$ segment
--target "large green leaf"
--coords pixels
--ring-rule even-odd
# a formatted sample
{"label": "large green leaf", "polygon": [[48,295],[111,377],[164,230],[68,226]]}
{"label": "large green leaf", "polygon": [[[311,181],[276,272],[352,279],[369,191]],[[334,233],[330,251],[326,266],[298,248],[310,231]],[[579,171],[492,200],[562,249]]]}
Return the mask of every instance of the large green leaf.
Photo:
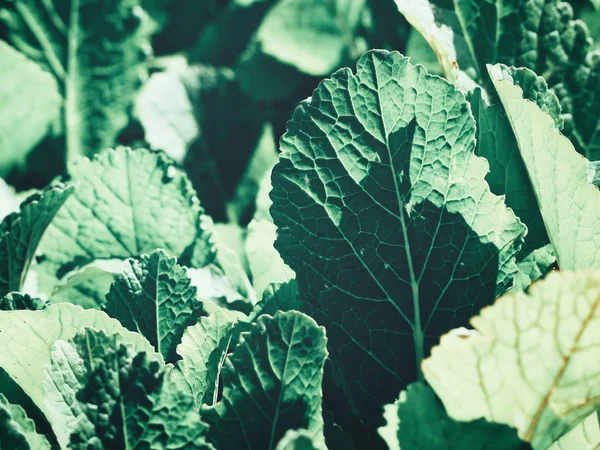
{"label": "large green leaf", "polygon": [[48,188],[31,196],[21,204],[20,211],[8,215],[0,224],[0,297],[3,297],[11,291],[20,291],[23,287],[26,276],[39,244],[49,225],[73,192],[73,186],[60,184]]}
{"label": "large green leaf", "polygon": [[164,248],[170,255],[191,257],[193,252],[196,264],[203,265],[205,259],[210,261],[212,257],[211,233],[206,224],[203,210],[186,175],[175,167],[171,161],[162,154],[146,150],[121,147],[103,152],[91,160],[83,158],[73,163],[70,170],[72,180],[77,186],[74,195],[68,200],[52,222],[40,246],[41,262],[36,268],[42,291],[50,293],[58,280],[71,271],[99,259],[128,258],[151,252],[158,248]]}
{"label": "large green leaf", "polygon": [[281,141],[282,155],[272,174],[271,212],[278,229],[276,248],[297,276],[299,294],[308,313],[328,329],[332,364],[356,412],[367,422],[379,422],[381,405],[396,399],[399,390],[418,378],[419,363],[442,333],[462,323],[509,286],[516,270],[514,256],[521,246],[524,227],[498,196],[493,195],[484,180],[488,167],[484,159],[475,156],[475,122],[463,95],[451,84],[410,63],[398,53],[375,51],[365,54],[358,63],[356,76],[345,68],[320,84],[311,97],[297,108]]}
{"label": "large green leaf", "polygon": [[196,297],[196,288],[192,285],[185,268],[178,265],[176,258],[170,258],[164,250],[157,250],[149,255],[143,255],[136,259],[130,259],[123,273],[112,285],[107,297],[104,310],[128,329],[143,334],[168,363],[175,358],[175,350],[186,328],[197,321],[200,316],[205,314],[202,304]]}
{"label": "large green leaf", "polygon": [[598,416],[596,412],[587,417],[587,418],[572,430],[562,437],[557,441],[553,443],[549,450],[569,450],[573,449],[592,450],[597,450],[600,446],[600,429]]}
{"label": "large green leaf", "polygon": [[9,42],[54,75],[64,99],[64,106],[61,120],[66,139],[66,148],[68,156],[88,155],[114,145],[116,136],[127,125],[129,108],[146,69],[143,62],[148,52],[148,43],[141,10],[138,0],[93,1],[69,0],[50,0],[41,2],[36,0],[9,0],[2,3],[0,11],[0,20],[6,25]]}
{"label": "large green leaf", "polygon": [[305,430],[288,430],[278,444],[275,450],[323,450],[326,448],[320,443],[315,441],[311,434]]}
{"label": "large green leaf", "polygon": [[137,351],[153,352],[152,346],[140,334],[130,332],[121,326],[118,321],[110,318],[104,313],[96,310],[85,310],[78,306],[67,304],[57,304],[40,311],[16,311],[0,312],[0,366],[23,390],[40,409],[44,413],[49,414],[44,402],[43,383],[45,366],[50,363],[51,347],[58,340],[68,340],[85,327],[89,327],[104,331],[109,335],[118,334]]}
{"label": "large green leaf", "polygon": [[[466,70],[473,79],[491,89],[485,64],[501,63],[531,69],[544,77],[560,100],[565,127],[565,133],[572,141],[579,152],[594,160],[600,159],[600,121],[596,112],[600,107],[600,85],[597,81],[600,74],[600,54],[591,50],[593,44],[586,27],[581,21],[573,20],[573,11],[569,4],[560,0],[546,0],[533,2],[514,0],[452,0],[455,14],[437,14],[435,22],[429,17],[436,7],[423,0],[396,0],[400,9],[411,23],[427,38],[434,50],[443,61],[453,61],[445,55],[453,53],[461,69]],[[460,36],[466,42],[466,46],[459,45],[461,41],[451,36]],[[464,63],[470,59],[475,64]]]}
{"label": "large green leaf", "polygon": [[572,143],[559,131],[551,115],[543,111],[534,103],[524,98],[522,87],[514,84],[514,78],[507,75],[507,69],[501,65],[490,67],[490,73],[495,87],[501,100],[515,134],[521,155],[530,178],[545,225],[551,242],[554,247],[559,267],[563,269],[577,269],[600,268],[600,210],[598,206],[600,199],[600,192],[597,186],[588,183],[586,173],[588,166],[587,160],[577,153]]}
{"label": "large green leaf", "polygon": [[210,426],[209,440],[219,449],[237,448],[273,450],[287,430],[304,428],[313,439],[322,441],[323,421],[321,408],[323,368],[327,354],[325,332],[310,317],[297,312],[280,313],[272,317],[267,315],[261,317],[242,338],[231,356],[226,359],[223,371],[223,397],[215,406],[202,408],[202,417]]}
{"label": "large green leaf", "polygon": [[423,368],[426,379],[441,399],[450,417],[463,421],[481,418],[516,427],[522,440],[532,443],[534,449],[545,449],[600,406],[600,387],[597,382],[598,372],[597,362],[600,356],[600,273],[592,271],[572,272],[565,271],[552,273],[529,288],[529,294],[519,293],[506,294],[470,321],[475,330],[457,329],[443,336],[439,346],[432,349],[432,356],[424,361]]}
{"label": "large green leaf", "polygon": [[0,40],[0,59],[3,64],[3,69],[0,75],[0,175],[6,175],[13,165],[22,163],[28,153],[46,134],[52,123],[59,115],[61,103],[61,99],[55,79],[36,64],[4,42]]}
{"label": "large green leaf", "polygon": [[519,439],[515,429],[504,425],[487,422],[484,418],[468,422],[459,422],[449,418],[431,388],[420,382],[409,385],[406,391],[402,391],[397,402],[386,407],[385,415],[388,420],[388,424],[380,429],[380,433],[385,440],[391,450],[461,450],[465,449],[474,450],[523,450],[531,447]]}
{"label": "large green leaf", "polygon": [[[206,425],[201,421],[197,410],[194,406],[192,397],[176,388],[168,379],[167,373],[159,362],[148,357],[146,353],[136,353],[124,345],[119,344],[111,348],[104,348],[103,353],[95,354],[95,368],[90,367],[86,382],[77,390],[76,397],[78,413],[74,430],[70,437],[69,448],[75,449],[104,448],[127,449],[169,448],[186,449],[213,449],[205,440]],[[83,347],[83,358],[89,356],[89,351]],[[71,359],[71,364],[77,363]]]}
{"label": "large green leaf", "polygon": [[21,406],[9,403],[4,395],[0,393],[0,432],[2,448],[9,448],[17,450],[50,450],[51,446],[46,437],[36,432],[34,420],[29,419]]}

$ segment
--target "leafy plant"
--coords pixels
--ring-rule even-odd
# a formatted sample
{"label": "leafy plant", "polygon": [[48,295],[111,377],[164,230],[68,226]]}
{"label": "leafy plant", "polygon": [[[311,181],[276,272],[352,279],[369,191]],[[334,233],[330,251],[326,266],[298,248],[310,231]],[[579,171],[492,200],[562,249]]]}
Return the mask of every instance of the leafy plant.
{"label": "leafy plant", "polygon": [[595,2],[422,0],[348,1],[283,0],[62,2],[0,0],[0,100],[0,212],[0,446],[27,449],[338,449],[594,449],[600,446],[597,333],[600,307],[600,203],[598,166],[599,60],[584,19],[593,31]]}

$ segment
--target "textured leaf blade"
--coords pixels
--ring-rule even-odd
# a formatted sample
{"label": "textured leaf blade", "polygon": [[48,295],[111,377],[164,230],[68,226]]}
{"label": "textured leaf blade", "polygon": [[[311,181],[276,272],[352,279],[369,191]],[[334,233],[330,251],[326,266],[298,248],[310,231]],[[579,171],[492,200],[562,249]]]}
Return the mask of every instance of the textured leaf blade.
{"label": "textured leaf blade", "polygon": [[242,334],[242,340],[225,362],[223,373],[223,399],[211,408],[202,408],[202,417],[210,426],[209,440],[218,448],[274,449],[287,430],[291,429],[304,428],[313,439],[322,440],[323,424],[321,405],[321,386],[324,362],[327,355],[325,332],[312,319],[298,312],[287,312],[259,318],[248,333]]}
{"label": "textured leaf blade", "polygon": [[80,307],[67,304],[52,305],[41,311],[20,311],[0,312],[0,365],[42,411],[48,415],[48,411],[45,405],[43,389],[44,367],[50,363],[51,346],[58,340],[67,340],[86,327],[102,330],[108,334],[118,334],[137,351],[153,352],[151,345],[139,334],[130,332],[124,328],[115,320],[110,318],[103,312],[92,310],[84,310]]}
{"label": "textured leaf blade", "polygon": [[180,341],[185,329],[205,313],[201,302],[196,299],[197,292],[186,272],[186,269],[178,265],[176,258],[171,258],[162,250],[158,250],[148,255],[143,255],[137,259],[130,259],[123,273],[112,285],[106,300],[105,311],[131,331],[135,331],[145,336],[167,362],[172,362],[175,357],[175,348]]}
{"label": "textured leaf blade", "polygon": [[600,319],[600,278],[597,272],[590,271],[572,272],[554,272],[529,288],[528,293],[508,293],[471,320],[475,331],[456,330],[442,337],[440,344],[422,364],[426,379],[443,402],[449,415],[456,420],[472,420],[482,417],[488,420],[517,427],[520,437],[537,449],[545,449],[598,408],[599,394],[597,367],[595,363],[600,356],[599,349],[598,323]]}
{"label": "textured leaf blade", "polygon": [[356,76],[344,68],[322,83],[308,100],[299,105],[281,142],[282,155],[272,174],[271,213],[279,231],[275,247],[297,275],[298,290],[306,311],[327,327],[332,361],[353,407],[363,420],[378,421],[380,406],[395,399],[399,389],[416,379],[419,361],[441,334],[457,323],[466,324],[469,317],[509,285],[515,270],[513,257],[520,247],[524,227],[484,183],[487,163],[474,155],[474,121],[463,96],[450,84],[426,73],[423,67],[411,65],[397,53],[377,51],[365,54],[358,63]]}
{"label": "textured leaf blade", "polygon": [[6,175],[15,164],[22,163],[30,150],[45,136],[54,120],[59,116],[62,99],[55,79],[36,64],[4,42],[0,40],[0,59],[3,63],[4,69],[0,75],[0,97],[2,101],[0,108],[0,175]]}
{"label": "textured leaf blade", "polygon": [[63,205],[73,193],[73,187],[69,185],[58,185],[46,189],[40,193],[31,196],[21,204],[20,211],[7,216],[0,225],[0,297],[3,297],[11,291],[18,291],[22,290],[26,275],[39,244],[49,225]]}
{"label": "textured leaf blade", "polygon": [[164,155],[146,150],[121,147],[114,150],[108,150],[96,156],[93,160],[81,159],[73,163],[70,170],[71,177],[77,188],[74,194],[57,215],[48,229],[40,248],[44,260],[36,268],[43,292],[51,292],[55,284],[67,273],[100,259],[123,259],[151,252],[160,247],[171,255],[179,257],[193,253],[199,265],[212,258],[211,232],[207,227],[204,212],[187,177]]}
{"label": "textured leaf blade", "polygon": [[51,446],[46,437],[38,433],[35,428],[35,423],[27,417],[25,410],[20,406],[9,403],[4,395],[0,393],[0,436],[2,436],[2,447],[27,450],[50,450]]}
{"label": "textured leaf blade", "polygon": [[527,169],[550,240],[555,250],[559,268],[568,270],[594,268],[600,268],[600,211],[597,206],[600,201],[600,192],[597,186],[587,182],[586,172],[588,165],[587,160],[577,153],[572,143],[560,133],[551,115],[544,112],[534,103],[524,98],[522,88],[514,84],[512,79],[506,79],[506,69],[500,65],[490,67],[490,75],[507,114],[517,140],[521,156]]}
{"label": "textured leaf blade", "polygon": [[144,63],[148,50],[147,30],[142,24],[144,18],[138,0],[126,0],[110,1],[50,0],[42,3],[35,0],[3,2],[0,19],[6,25],[8,41],[55,76],[64,100],[61,123],[65,134],[67,153],[71,158],[81,155],[89,155],[114,145],[117,134],[127,125],[129,109],[146,70]]}

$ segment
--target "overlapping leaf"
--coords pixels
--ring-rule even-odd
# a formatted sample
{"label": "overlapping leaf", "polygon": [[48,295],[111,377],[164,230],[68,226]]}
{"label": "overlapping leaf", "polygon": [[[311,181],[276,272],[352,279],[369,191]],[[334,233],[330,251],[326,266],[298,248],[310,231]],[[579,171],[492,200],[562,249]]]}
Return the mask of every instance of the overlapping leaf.
{"label": "overlapping leaf", "polygon": [[463,421],[481,418],[516,427],[522,440],[532,443],[534,449],[545,449],[598,408],[600,400],[597,362],[600,357],[600,275],[595,271],[563,272],[550,273],[545,279],[529,287],[529,295],[522,293],[509,293],[502,297],[492,306],[484,309],[471,322],[475,330],[458,329],[442,337],[440,345],[432,350],[432,356],[424,361],[423,368],[426,379],[441,399],[450,417]]}
{"label": "overlapping leaf", "polygon": [[381,404],[395,400],[399,390],[417,378],[417,367],[439,335],[456,325],[463,323],[508,286],[516,270],[513,257],[521,245],[524,227],[498,196],[493,196],[484,180],[488,164],[474,155],[474,121],[463,95],[444,80],[427,74],[422,66],[413,66],[397,53],[375,51],[366,53],[358,62],[356,76],[345,68],[320,84],[312,97],[297,108],[281,141],[282,155],[272,174],[271,212],[278,229],[276,248],[297,276],[299,294],[307,311],[327,328],[332,362],[353,407],[366,422],[378,421]]}
{"label": "overlapping leaf", "polygon": [[50,450],[51,446],[46,437],[38,433],[35,428],[35,423],[28,417],[21,406],[9,403],[4,395],[0,393],[0,431],[1,443],[3,447],[21,450]]}

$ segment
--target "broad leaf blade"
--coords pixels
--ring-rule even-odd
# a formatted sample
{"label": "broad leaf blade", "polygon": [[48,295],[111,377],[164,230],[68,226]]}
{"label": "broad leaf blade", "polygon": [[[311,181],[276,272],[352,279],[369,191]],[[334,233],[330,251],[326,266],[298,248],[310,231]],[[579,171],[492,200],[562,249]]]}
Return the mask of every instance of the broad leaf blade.
{"label": "broad leaf blade", "polygon": [[61,103],[61,96],[55,79],[36,64],[4,42],[0,40],[0,59],[3,64],[3,69],[0,75],[0,96],[2,100],[0,108],[0,175],[6,175],[13,166],[23,162],[28,153],[47,133],[52,123],[59,115]]}
{"label": "broad leaf blade", "polygon": [[84,310],[80,307],[67,304],[52,305],[41,311],[20,311],[0,312],[0,365],[42,411],[48,415],[48,411],[45,405],[43,389],[44,367],[50,363],[51,347],[58,340],[68,340],[85,327],[89,327],[104,331],[109,335],[118,334],[137,351],[153,352],[151,345],[139,334],[130,332],[124,328],[115,320],[110,318],[103,312],[92,310]]}
{"label": "broad leaf blade", "polygon": [[207,227],[204,212],[187,177],[164,155],[146,150],[120,147],[114,150],[108,150],[96,156],[93,160],[81,159],[72,164],[70,171],[71,177],[77,188],[74,194],[55,217],[40,246],[43,260],[36,268],[43,292],[51,292],[58,280],[71,271],[99,259],[123,259],[151,252],[160,247],[171,255],[179,257],[193,253],[198,264],[203,264],[213,258],[210,240],[211,232]]}
{"label": "broad leaf blade", "polygon": [[282,155],[272,174],[271,211],[279,234],[275,245],[285,262],[296,272],[299,294],[308,313],[328,329],[331,359],[352,406],[364,421],[379,421],[381,404],[395,400],[399,390],[417,378],[417,366],[439,335],[458,324],[467,324],[468,318],[509,286],[516,269],[513,259],[521,244],[524,226],[483,181],[488,167],[484,159],[474,156],[474,121],[463,95],[443,79],[428,75],[422,66],[413,66],[397,53],[378,51],[366,53],[358,62],[356,76],[345,68],[320,84],[310,100],[299,105],[281,141]]}
{"label": "broad leaf blade", "polygon": [[325,450],[325,446],[315,441],[310,433],[305,430],[288,430],[278,444],[275,450]]}
{"label": "broad leaf blade", "polygon": [[38,194],[34,194],[22,203],[18,213],[13,213],[6,217],[0,225],[0,298],[12,291],[18,291],[22,290],[26,275],[39,244],[49,225],[63,205],[73,193],[73,187],[69,185],[58,185],[48,188]]}
{"label": "broad leaf blade", "polygon": [[312,319],[298,312],[287,312],[259,318],[248,333],[242,334],[242,340],[225,362],[223,373],[223,399],[214,406],[202,409],[202,417],[210,426],[209,440],[218,448],[274,449],[287,430],[305,428],[311,437],[322,440],[323,424],[321,405],[322,398],[321,386],[324,362],[327,355],[325,332]]}
{"label": "broad leaf blade", "polygon": [[597,382],[597,362],[600,355],[600,275],[593,271],[571,272],[553,272],[529,288],[528,293],[509,293],[497,300],[494,305],[484,309],[471,322],[475,330],[456,330],[442,337],[440,344],[422,364],[426,379],[441,399],[449,415],[456,420],[472,420],[482,417],[488,420],[517,427],[520,437],[537,449],[545,449],[599,407],[600,387]]}
{"label": "broad leaf blade", "polygon": [[89,155],[113,145],[118,134],[127,124],[129,108],[146,69],[143,63],[148,52],[148,42],[145,28],[142,24],[143,14],[138,0],[123,0],[109,1],[50,0],[42,2],[35,0],[4,1],[0,13],[0,20],[7,26],[8,41],[55,76],[64,100],[64,105],[61,122],[65,133],[67,154],[71,158],[81,155]]}
{"label": "broad leaf blade", "polygon": [[110,316],[119,320],[122,325],[132,331],[143,334],[168,363],[175,359],[175,348],[180,341],[185,329],[205,313],[201,302],[196,299],[197,292],[186,273],[186,269],[178,265],[176,258],[171,258],[162,250],[158,250],[148,255],[143,255],[137,259],[130,259],[123,273],[111,286],[104,309]]}
{"label": "broad leaf blade", "polygon": [[600,201],[600,192],[597,186],[588,183],[586,173],[588,165],[587,160],[577,153],[572,143],[560,133],[551,115],[544,112],[534,103],[524,98],[522,88],[518,85],[513,84],[513,79],[506,77],[506,68],[500,65],[490,67],[490,75],[507,114],[517,140],[520,152],[531,181],[542,217],[551,242],[554,247],[559,267],[567,270],[594,268],[600,268],[600,210],[597,206]]}

